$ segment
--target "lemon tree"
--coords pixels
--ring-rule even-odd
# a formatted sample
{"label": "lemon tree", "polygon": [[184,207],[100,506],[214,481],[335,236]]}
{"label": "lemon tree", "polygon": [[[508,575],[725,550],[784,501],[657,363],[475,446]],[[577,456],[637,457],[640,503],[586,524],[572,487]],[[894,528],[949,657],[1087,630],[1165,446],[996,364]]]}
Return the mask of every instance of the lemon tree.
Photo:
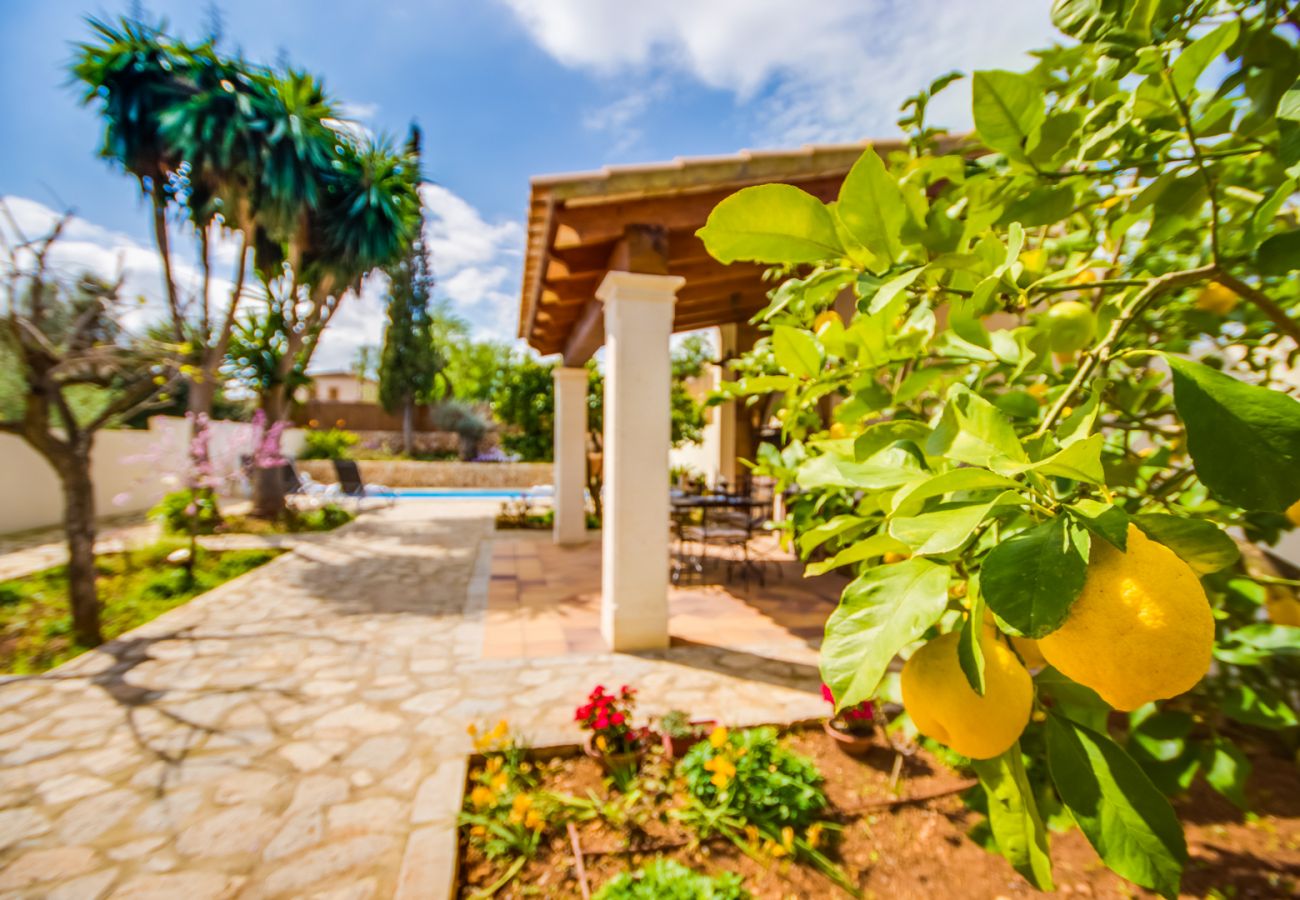
{"label": "lemon tree", "polygon": [[[864,151],[830,204],[787,184],[749,187],[719,203],[698,236],[719,261],[757,261],[775,272],[771,304],[754,319],[767,334],[738,362],[724,396],[767,409],[781,425],[781,440],[761,446],[754,466],[791,493],[784,528],[812,574],[839,569],[854,576],[826,627],[821,672],[841,708],[872,697],[902,701],[911,728],[969,758],[984,787],[994,842],[1015,868],[1040,889],[1052,888],[1049,823],[1077,825],[1115,873],[1166,896],[1176,895],[1187,850],[1169,797],[1200,778],[1243,807],[1250,761],[1232,739],[1245,726],[1295,732],[1299,637],[1291,582],[1247,567],[1229,531],[1251,542],[1273,542],[1300,519],[1300,401],[1296,399],[1300,293],[1300,20],[1285,2],[1056,1],[1052,16],[1062,35],[1029,70],[946,75],[903,104],[904,149]],[[974,133],[956,138],[926,120],[928,104],[940,90],[968,92]]]}

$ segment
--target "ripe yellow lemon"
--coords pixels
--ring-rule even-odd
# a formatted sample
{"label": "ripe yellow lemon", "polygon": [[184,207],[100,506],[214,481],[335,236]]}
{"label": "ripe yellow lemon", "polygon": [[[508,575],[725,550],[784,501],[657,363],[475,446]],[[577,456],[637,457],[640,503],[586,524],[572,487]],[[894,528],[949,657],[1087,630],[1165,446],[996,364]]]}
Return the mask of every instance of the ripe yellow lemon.
{"label": "ripe yellow lemon", "polygon": [[1046,314],[1051,349],[1058,354],[1071,354],[1088,346],[1094,338],[1096,329],[1096,317],[1090,306],[1079,301],[1069,300],[1051,305]]}
{"label": "ripe yellow lemon", "polygon": [[1164,545],[1151,540],[1132,524],[1127,532],[1127,550],[1123,553],[1104,541],[1094,540],[1085,583],[1062,627],[1037,640],[1044,659],[1072,680],[1092,688],[1115,709],[1129,711],[1153,700],[1170,698],[1191,689],[1209,669],[1214,636],[1214,620],[1205,594],[1193,569]]}
{"label": "ripe yellow lemon", "polygon": [[969,685],[958,661],[958,633],[952,632],[931,641],[914,653],[904,666],[901,677],[902,702],[921,733],[947,745],[956,752],[975,759],[987,759],[1000,755],[1014,744],[1028,723],[1032,706],[1033,688],[1030,674],[1007,646],[984,631],[981,635],[981,646],[985,663],[985,694],[982,698]]}
{"label": "ripe yellow lemon", "polygon": [[1026,666],[1033,668],[1044,666],[1046,662],[1036,640],[1029,638],[1011,636],[1010,640]]}
{"label": "ripe yellow lemon", "polygon": [[840,422],[835,422],[830,425],[829,434],[832,439],[841,439],[848,436],[848,432],[846,426]]}
{"label": "ripe yellow lemon", "polygon": [[844,325],[841,316],[835,310],[825,310],[818,314],[814,322],[814,332],[820,334],[827,327],[833,324]]}
{"label": "ripe yellow lemon", "polygon": [[1196,308],[1222,316],[1229,314],[1238,305],[1240,298],[1236,293],[1226,286],[1216,281],[1212,281],[1198,295],[1196,301]]}
{"label": "ripe yellow lemon", "polygon": [[1300,526],[1300,501],[1297,502],[1288,507],[1285,514],[1292,524]]}

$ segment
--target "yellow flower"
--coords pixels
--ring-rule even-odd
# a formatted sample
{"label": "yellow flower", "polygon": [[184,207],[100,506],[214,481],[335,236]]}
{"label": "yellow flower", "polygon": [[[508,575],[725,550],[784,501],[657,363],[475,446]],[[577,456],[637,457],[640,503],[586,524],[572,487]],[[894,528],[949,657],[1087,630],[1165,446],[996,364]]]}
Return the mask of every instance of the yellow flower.
{"label": "yellow flower", "polygon": [[505,719],[501,719],[490,733],[493,740],[498,740],[506,736],[509,728],[508,723]]}
{"label": "yellow flower", "polygon": [[494,774],[501,771],[504,761],[502,757],[490,757],[486,763],[486,769],[488,773]]}
{"label": "yellow flower", "polygon": [[470,830],[471,835],[478,837],[485,836],[487,832],[485,827],[481,825],[473,825]]}
{"label": "yellow flower", "polygon": [[509,777],[507,773],[503,772],[499,772],[492,776],[490,784],[494,790],[499,791],[504,790],[507,786],[509,782]]}
{"label": "yellow flower", "polygon": [[536,811],[530,809],[525,816],[523,825],[529,829],[537,831],[541,830],[545,823],[543,818]]}
{"label": "yellow flower", "polygon": [[512,805],[512,811],[522,813],[528,811],[532,805],[533,799],[531,795],[527,794],[518,794],[513,798]]}
{"label": "yellow flower", "polygon": [[608,749],[608,743],[603,735],[597,735],[595,742],[597,748],[603,752]]}
{"label": "yellow flower", "polygon": [[807,835],[807,840],[810,845],[815,848],[819,845],[822,832],[822,827],[821,823],[814,823],[808,828]]}
{"label": "yellow flower", "polygon": [[718,749],[726,742],[728,735],[727,729],[723,726],[717,726],[711,733],[708,740],[710,744],[714,749]]}
{"label": "yellow flower", "polygon": [[495,800],[495,795],[493,791],[487,787],[480,785],[474,788],[471,792],[470,799],[473,805],[480,808],[490,805]]}
{"label": "yellow flower", "polygon": [[759,838],[759,833],[757,827],[751,823],[746,825],[744,830],[748,839],[751,844],[757,843]]}
{"label": "yellow flower", "polygon": [[720,772],[716,772],[710,779],[711,783],[716,787],[720,789],[725,789],[730,779],[724,774]]}
{"label": "yellow flower", "polygon": [[783,847],[788,851],[793,852],[794,846],[794,833],[793,828],[789,826],[784,826],[781,831],[781,842]]}
{"label": "yellow flower", "polygon": [[787,849],[780,844],[769,840],[766,844],[765,848],[770,855],[775,858],[780,858],[788,855]]}

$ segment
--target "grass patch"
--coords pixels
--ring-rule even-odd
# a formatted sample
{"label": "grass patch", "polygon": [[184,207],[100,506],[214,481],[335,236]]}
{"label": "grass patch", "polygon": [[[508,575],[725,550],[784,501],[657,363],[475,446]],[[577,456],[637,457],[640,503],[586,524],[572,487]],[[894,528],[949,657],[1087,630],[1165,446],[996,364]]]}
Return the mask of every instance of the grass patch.
{"label": "grass patch", "polygon": [[[283,551],[263,550],[199,551],[191,580],[183,567],[166,562],[166,556],[186,543],[165,541],[122,553],[101,555],[97,560],[102,631],[106,641],[124,633],[189,600],[273,559]],[[74,642],[68,605],[66,566],[58,566],[29,576],[0,583],[0,672],[19,674],[41,673],[88,650]]]}

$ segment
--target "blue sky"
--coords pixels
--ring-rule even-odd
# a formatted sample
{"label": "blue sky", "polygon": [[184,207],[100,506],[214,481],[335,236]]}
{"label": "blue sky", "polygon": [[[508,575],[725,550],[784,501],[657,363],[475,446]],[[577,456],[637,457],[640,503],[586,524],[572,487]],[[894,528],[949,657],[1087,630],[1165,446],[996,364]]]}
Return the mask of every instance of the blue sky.
{"label": "blue sky", "polygon": [[[513,337],[523,219],[530,175],[598,168],[602,165],[891,135],[898,101],[932,77],[953,68],[1024,67],[1023,50],[1049,41],[1048,0],[663,0],[637,3],[607,0],[395,0],[367,3],[330,0],[226,0],[220,4],[225,44],[258,60],[286,59],[317,73],[366,128],[402,134],[413,118],[425,129],[430,239],[443,292],[484,336]],[[148,218],[132,181],[95,157],[99,124],[65,80],[72,42],[86,34],[85,15],[117,15],[131,6],[68,0],[5,0],[0,6],[0,117],[7,125],[0,147],[0,194],[34,224],[50,211],[73,207],[81,220],[67,253],[95,266],[123,256],[132,276],[128,286],[153,296],[157,274],[150,270]],[[357,345],[377,341],[382,327],[381,285],[344,307],[321,351],[320,367],[345,366]],[[206,3],[151,1],[141,7],[187,37],[207,33]],[[967,87],[959,83],[938,113],[955,126],[965,125]]]}

